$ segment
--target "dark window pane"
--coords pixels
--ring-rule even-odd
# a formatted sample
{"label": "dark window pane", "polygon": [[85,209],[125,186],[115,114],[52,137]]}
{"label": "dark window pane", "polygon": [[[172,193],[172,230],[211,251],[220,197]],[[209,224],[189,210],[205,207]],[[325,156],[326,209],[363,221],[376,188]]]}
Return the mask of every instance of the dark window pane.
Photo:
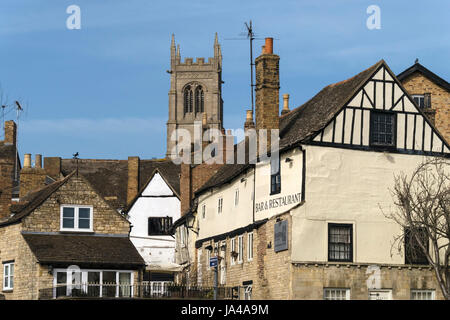
{"label": "dark window pane", "polygon": [[90,216],[90,208],[79,208],[79,218],[88,218],[89,220]]}
{"label": "dark window pane", "polygon": [[390,146],[394,145],[395,129],[395,119],[393,114],[378,112],[373,112],[371,116],[371,143],[375,145],[386,145]]}
{"label": "dark window pane", "polygon": [[329,242],[328,246],[329,254],[329,260],[334,261],[352,261],[352,225],[341,225],[329,224]]}
{"label": "dark window pane", "polygon": [[153,217],[148,219],[148,231],[149,235],[169,235],[170,233],[170,229],[172,225],[172,218],[170,217]]}
{"label": "dark window pane", "polygon": [[103,274],[103,283],[102,287],[103,293],[103,297],[115,297],[116,295],[116,287],[117,289],[116,282],[116,272],[112,271],[104,271]]}
{"label": "dark window pane", "polygon": [[63,228],[74,228],[74,221],[75,209],[70,207],[64,207],[63,210]]}
{"label": "dark window pane", "polygon": [[81,229],[90,229],[90,219],[79,219],[79,222],[78,227]]}

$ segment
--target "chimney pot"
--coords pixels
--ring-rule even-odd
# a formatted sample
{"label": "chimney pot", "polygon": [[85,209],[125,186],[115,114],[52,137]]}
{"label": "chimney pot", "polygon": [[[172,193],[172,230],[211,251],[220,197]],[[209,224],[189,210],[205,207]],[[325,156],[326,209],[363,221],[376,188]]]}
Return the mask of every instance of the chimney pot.
{"label": "chimney pot", "polygon": [[35,168],[42,168],[42,155],[40,154],[36,154],[35,157]]}
{"label": "chimney pot", "polygon": [[206,113],[203,113],[202,116],[202,125],[205,126],[206,126],[207,122],[207,117]]}
{"label": "chimney pot", "polygon": [[31,168],[31,154],[25,154],[24,157],[24,163],[23,168]]}
{"label": "chimney pot", "polygon": [[265,45],[264,47],[265,49],[263,53],[269,54],[273,54],[273,38],[269,37],[267,38],[265,38]]}
{"label": "chimney pot", "polygon": [[283,108],[281,112],[282,116],[283,115],[290,112],[289,105],[289,94],[283,94]]}

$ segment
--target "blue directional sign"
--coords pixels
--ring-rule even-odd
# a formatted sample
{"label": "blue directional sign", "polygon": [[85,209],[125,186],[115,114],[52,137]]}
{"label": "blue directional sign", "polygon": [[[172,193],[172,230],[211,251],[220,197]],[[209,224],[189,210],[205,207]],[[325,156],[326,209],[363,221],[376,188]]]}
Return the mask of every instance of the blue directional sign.
{"label": "blue directional sign", "polygon": [[211,257],[210,260],[210,267],[217,267],[218,263],[218,258],[216,257]]}

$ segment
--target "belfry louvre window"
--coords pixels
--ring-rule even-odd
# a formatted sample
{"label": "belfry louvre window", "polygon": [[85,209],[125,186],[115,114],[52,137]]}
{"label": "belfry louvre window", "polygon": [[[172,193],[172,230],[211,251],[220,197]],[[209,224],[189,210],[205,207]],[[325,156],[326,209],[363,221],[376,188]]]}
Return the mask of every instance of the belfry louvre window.
{"label": "belfry louvre window", "polygon": [[192,113],[193,111],[193,93],[192,89],[190,85],[188,85],[184,90],[184,113]]}
{"label": "belfry louvre window", "polygon": [[170,235],[170,229],[172,225],[172,217],[151,217],[149,218],[148,219],[148,235]]}
{"label": "belfry louvre window", "polygon": [[350,224],[334,224],[330,223],[328,226],[328,261],[334,261],[353,262],[353,226]]}
{"label": "belfry louvre window", "polygon": [[279,155],[274,155],[276,156],[271,156],[270,162],[271,166],[271,190],[270,194],[276,194],[281,192],[281,182],[280,163],[280,159]]}
{"label": "belfry louvre window", "polygon": [[200,113],[204,112],[204,92],[202,87],[201,86],[197,86],[195,90],[195,111],[196,113]]}
{"label": "belfry louvre window", "polygon": [[[405,228],[404,241],[405,239],[405,264],[421,264],[425,265],[429,263],[426,256],[416,239],[413,235],[410,228]],[[427,232],[425,228],[417,228],[418,235],[421,240],[421,242],[426,244],[426,249],[429,250]]]}
{"label": "belfry louvre window", "polygon": [[378,112],[374,111],[371,113],[370,136],[370,144],[376,146],[395,146],[396,117],[394,113]]}

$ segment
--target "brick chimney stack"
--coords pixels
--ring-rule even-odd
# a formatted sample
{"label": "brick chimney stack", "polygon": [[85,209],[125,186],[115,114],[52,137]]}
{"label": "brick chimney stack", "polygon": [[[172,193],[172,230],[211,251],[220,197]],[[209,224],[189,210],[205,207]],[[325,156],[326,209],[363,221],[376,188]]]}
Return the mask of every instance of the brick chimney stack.
{"label": "brick chimney stack", "polygon": [[255,124],[253,120],[253,117],[252,110],[246,110],[246,120],[244,124],[244,130],[246,133],[249,129],[253,129],[255,128]]}
{"label": "brick chimney stack", "polygon": [[5,139],[0,142],[1,151],[0,154],[0,220],[9,217],[10,213],[9,209],[11,205],[11,201],[13,193],[13,184],[15,177],[15,169],[16,165],[20,166],[18,161],[16,162],[17,153],[16,148],[16,140],[17,128],[14,121],[5,121],[4,128]]}
{"label": "brick chimney stack", "polygon": [[60,180],[59,179],[61,175],[61,158],[59,157],[45,157],[44,160],[44,167],[47,175],[56,180]]}
{"label": "brick chimney stack", "polygon": [[19,198],[25,197],[28,193],[33,192],[45,186],[46,171],[42,167],[42,155],[36,155],[35,160],[35,165],[36,166],[32,167],[31,162],[31,154],[24,154],[24,162],[22,170],[20,172],[20,181]]}
{"label": "brick chimney stack", "polygon": [[128,157],[128,173],[127,194],[127,204],[128,204],[135,198],[139,191],[139,173],[140,159],[137,155],[132,157]]}
{"label": "brick chimney stack", "polygon": [[279,72],[279,56],[273,53],[273,38],[267,38],[261,55],[255,59],[256,82],[255,91],[256,95],[255,110],[256,130],[267,129],[267,147],[270,148],[270,135],[272,129],[279,129],[279,91],[280,87]]}

